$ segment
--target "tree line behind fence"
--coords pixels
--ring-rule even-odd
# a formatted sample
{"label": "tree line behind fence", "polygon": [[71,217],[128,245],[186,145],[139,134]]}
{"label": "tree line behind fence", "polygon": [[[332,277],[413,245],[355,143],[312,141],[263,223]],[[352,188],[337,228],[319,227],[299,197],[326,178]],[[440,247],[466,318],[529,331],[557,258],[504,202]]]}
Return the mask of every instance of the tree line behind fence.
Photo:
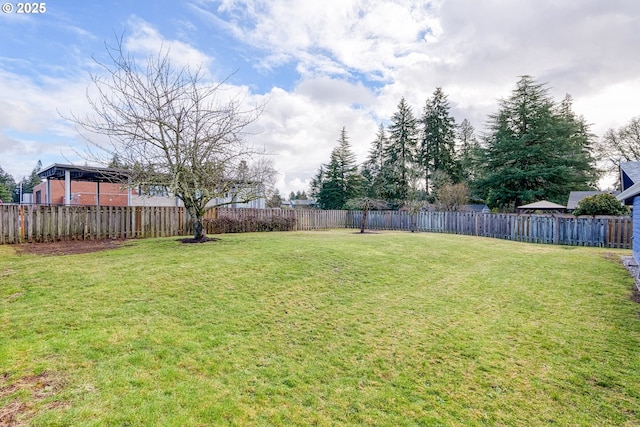
{"label": "tree line behind fence", "polygon": [[[525,242],[617,248],[631,248],[632,222],[630,217],[589,217],[495,214],[460,212],[420,212],[416,214],[400,211],[368,211],[365,227],[369,230],[396,230],[447,233],[489,237]],[[177,207],[20,206],[16,205],[0,205],[0,244],[11,243],[74,240],[161,237],[188,235],[192,232],[190,218],[183,208]],[[204,218],[207,233],[222,233],[264,231],[312,230],[338,228],[360,229],[362,220],[362,211],[344,211],[218,208],[208,211]]]}

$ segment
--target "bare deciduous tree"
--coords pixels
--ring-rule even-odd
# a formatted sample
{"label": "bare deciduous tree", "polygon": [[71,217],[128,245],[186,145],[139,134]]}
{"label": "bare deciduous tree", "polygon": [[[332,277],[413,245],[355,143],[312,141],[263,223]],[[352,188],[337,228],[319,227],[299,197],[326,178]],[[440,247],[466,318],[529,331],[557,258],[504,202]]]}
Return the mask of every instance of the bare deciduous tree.
{"label": "bare deciduous tree", "polygon": [[201,68],[175,68],[171,65],[168,51],[161,50],[157,55],[147,57],[145,66],[139,66],[135,59],[123,51],[122,41],[118,40],[117,47],[107,47],[110,63],[96,61],[102,72],[91,76],[95,93],[87,95],[94,114],[84,117],[73,116],[69,119],[86,131],[108,137],[109,144],[99,144],[87,137],[103,156],[96,156],[96,150],[91,151],[92,160],[101,160],[107,165],[111,159],[117,159],[118,172],[127,177],[129,186],[163,186],[183,202],[192,219],[195,240],[205,238],[202,222],[203,217],[212,200],[221,199],[226,201],[217,204],[244,203],[262,196],[265,182],[273,178],[274,172],[271,163],[265,159],[262,151],[245,142],[246,127],[257,119],[262,111],[261,107],[243,109],[241,96],[225,97],[224,83],[209,83],[205,79]]}
{"label": "bare deciduous tree", "polygon": [[437,194],[437,203],[442,210],[449,211],[458,211],[460,207],[468,202],[470,194],[469,186],[464,182],[463,183],[453,184],[444,184],[439,190]]}
{"label": "bare deciduous tree", "polygon": [[607,169],[611,171],[617,172],[620,163],[640,160],[640,116],[631,119],[629,123],[617,129],[609,129],[602,138],[597,147],[597,153],[600,159],[604,159],[608,161]]}
{"label": "bare deciduous tree", "polygon": [[361,198],[349,199],[346,204],[346,209],[361,210],[362,212],[360,230],[360,234],[364,234],[366,229],[368,214],[370,210],[379,210],[388,209],[388,203],[384,201],[370,198],[368,197]]}

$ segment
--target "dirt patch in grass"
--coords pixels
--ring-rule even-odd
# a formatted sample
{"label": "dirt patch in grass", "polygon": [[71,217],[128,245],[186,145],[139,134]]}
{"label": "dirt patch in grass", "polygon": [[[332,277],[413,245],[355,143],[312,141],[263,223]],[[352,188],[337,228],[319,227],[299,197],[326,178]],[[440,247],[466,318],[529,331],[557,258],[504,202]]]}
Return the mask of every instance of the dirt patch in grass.
{"label": "dirt patch in grass", "polygon": [[634,302],[639,303],[640,303],[640,291],[637,287],[633,287],[632,294],[632,296],[631,297]]}
{"label": "dirt patch in grass", "polygon": [[[38,402],[52,396],[62,388],[62,381],[54,375],[46,372],[36,375],[32,375],[21,378],[17,381],[9,385],[0,387],[0,398],[13,397],[10,401],[0,408],[0,427],[14,427],[26,425],[24,421],[33,416],[35,411],[31,404],[27,404],[18,397],[26,392],[30,397],[29,402]],[[54,402],[47,407],[62,407],[67,405],[66,402]],[[0,376],[5,382],[9,375],[5,373]]]}
{"label": "dirt patch in grass", "polygon": [[210,242],[214,242],[220,240],[217,238],[212,238],[208,237],[204,237],[199,239],[191,238],[184,238],[178,239],[178,241],[184,244],[203,243]]}
{"label": "dirt patch in grass", "polygon": [[621,257],[620,255],[613,253],[609,252],[605,252],[603,255],[604,259],[609,260],[621,262],[624,264],[626,259],[626,257]]}
{"label": "dirt patch in grass", "polygon": [[52,256],[89,253],[118,248],[125,244],[126,240],[122,239],[109,239],[107,240],[83,240],[37,243],[26,243],[17,245],[17,252],[23,254],[31,254],[47,256]]}

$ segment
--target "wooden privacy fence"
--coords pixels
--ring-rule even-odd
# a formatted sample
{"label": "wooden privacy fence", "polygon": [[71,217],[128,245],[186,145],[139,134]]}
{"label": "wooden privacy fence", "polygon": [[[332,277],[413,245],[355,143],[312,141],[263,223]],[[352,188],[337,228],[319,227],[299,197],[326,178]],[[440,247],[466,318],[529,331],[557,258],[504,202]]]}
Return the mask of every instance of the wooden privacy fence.
{"label": "wooden privacy fence", "polygon": [[293,210],[296,214],[296,220],[297,230],[312,230],[338,228],[348,228],[350,211],[340,210]]}
{"label": "wooden privacy fence", "polygon": [[[409,230],[470,235],[490,237],[524,242],[616,248],[631,248],[632,238],[632,217],[586,217],[476,213],[468,212],[420,212],[414,215],[401,211],[369,211],[367,218],[367,229],[378,230]],[[362,212],[358,211],[349,212],[347,228],[360,228]]]}
{"label": "wooden privacy fence", "polygon": [[[369,211],[366,228],[373,230],[399,230],[463,234],[537,243],[591,246],[613,248],[631,248],[632,222],[631,217],[585,217],[473,213],[465,212],[420,212],[414,215],[400,211]],[[188,235],[192,232],[190,217],[183,207],[128,207],[0,205],[0,244],[10,243],[97,239],[158,237]],[[310,230],[340,228],[360,228],[362,211],[343,211],[219,208],[208,212],[204,219],[213,220],[224,218],[233,220],[234,232],[254,231],[257,223],[260,230]]]}
{"label": "wooden privacy fence", "polygon": [[44,242],[51,241],[128,238],[161,237],[188,234],[191,229],[189,217],[181,207],[170,207],[61,206],[0,205],[0,244],[28,242]]}

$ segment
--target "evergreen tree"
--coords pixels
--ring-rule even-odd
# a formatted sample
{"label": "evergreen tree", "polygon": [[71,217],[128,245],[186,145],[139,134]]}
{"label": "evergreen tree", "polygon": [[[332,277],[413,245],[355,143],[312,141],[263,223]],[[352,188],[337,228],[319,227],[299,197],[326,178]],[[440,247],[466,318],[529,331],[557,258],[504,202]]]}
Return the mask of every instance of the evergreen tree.
{"label": "evergreen tree", "polygon": [[0,166],[0,199],[5,203],[11,203],[13,200],[13,195],[16,188],[16,184],[13,176],[6,172]]}
{"label": "evergreen tree", "polygon": [[486,177],[480,182],[489,206],[512,209],[520,205],[544,199],[564,204],[570,191],[588,189],[594,180],[595,176],[592,160],[588,154],[589,135],[584,123],[569,114],[570,107],[556,107],[544,85],[536,83],[530,76],[522,76],[510,98],[500,101],[500,108],[497,114],[490,116],[490,131],[487,142]]}
{"label": "evergreen tree", "polygon": [[310,184],[310,194],[314,199],[318,200],[322,187],[325,177],[324,165],[321,165],[316,175],[311,179]]}
{"label": "evergreen tree", "polygon": [[463,181],[472,182],[479,178],[479,171],[481,155],[481,147],[475,133],[475,129],[467,119],[464,119],[457,128],[456,133],[456,160],[459,166],[460,176]]}
{"label": "evergreen tree", "polygon": [[39,159],[36,165],[27,179],[26,177],[21,181],[22,185],[22,194],[29,193],[33,193],[34,187],[41,183],[42,179],[37,175],[42,169],[42,163]]}
{"label": "evergreen tree", "polygon": [[419,153],[419,161],[425,181],[425,190],[430,194],[432,185],[430,181],[437,170],[449,176],[452,181],[459,181],[459,173],[455,159],[455,133],[456,127],[454,118],[450,114],[450,106],[442,88],[438,87],[434,92],[433,97],[426,101],[421,121],[422,127],[422,135]]}
{"label": "evergreen tree", "polygon": [[276,189],[272,191],[270,195],[268,195],[266,202],[266,207],[269,208],[280,208],[284,200],[280,194],[279,189],[276,188]]}
{"label": "evergreen tree", "polygon": [[376,139],[371,143],[371,147],[366,160],[362,167],[362,175],[365,181],[366,193],[369,198],[380,199],[384,192],[384,182],[383,175],[385,163],[385,152],[388,142],[384,126],[380,123]]}
{"label": "evergreen tree", "polygon": [[557,154],[564,160],[565,171],[563,185],[556,190],[558,197],[563,199],[569,195],[563,193],[568,188],[575,191],[584,190],[590,190],[595,188],[599,177],[599,172],[595,166],[596,160],[592,154],[596,143],[596,137],[590,130],[590,126],[582,116],[577,116],[573,110],[573,99],[568,93],[557,107],[555,112],[558,122],[559,139],[566,143],[560,147]]}
{"label": "evergreen tree", "polygon": [[4,182],[0,182],[0,200],[2,203],[6,203],[11,201],[12,199],[12,192],[7,186]]}
{"label": "evergreen tree", "polygon": [[485,158],[484,150],[475,134],[475,129],[467,119],[464,119],[457,128],[456,135],[456,159],[459,169],[461,181],[467,183],[470,191],[470,199],[475,201],[484,203],[484,200],[478,195],[482,192],[478,188],[478,184],[482,177],[483,167],[483,162]]}
{"label": "evergreen tree", "polygon": [[398,105],[398,110],[392,117],[389,129],[389,143],[385,150],[386,161],[383,168],[384,191],[382,195],[384,199],[393,200],[399,203],[409,200],[413,195],[414,189],[413,182],[415,175],[415,167],[417,138],[417,122],[410,107],[403,97]]}
{"label": "evergreen tree", "polygon": [[329,163],[325,167],[324,180],[318,198],[318,203],[322,209],[341,209],[345,207],[347,201],[352,198],[359,196],[362,185],[362,178],[358,171],[356,161],[356,157],[352,150],[347,137],[346,128],[343,127],[340,138],[338,141],[339,145],[332,150]]}

